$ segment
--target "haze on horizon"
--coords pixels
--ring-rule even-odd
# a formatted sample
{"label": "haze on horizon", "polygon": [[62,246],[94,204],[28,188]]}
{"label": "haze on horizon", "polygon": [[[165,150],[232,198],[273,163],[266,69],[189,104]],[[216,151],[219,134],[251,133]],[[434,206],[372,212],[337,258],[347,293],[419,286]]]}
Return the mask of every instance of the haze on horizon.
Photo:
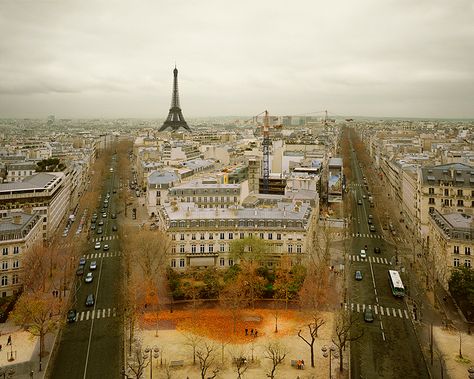
{"label": "haze on horizon", "polygon": [[474,0],[416,0],[338,0],[330,2],[304,0],[295,3],[282,0],[236,1],[201,0],[183,1],[170,0],[129,2],[125,0],[47,1],[1,0],[0,5],[0,101],[0,117],[45,117],[51,113],[58,117],[91,118],[165,118],[171,101],[172,71],[176,62],[178,68],[181,105],[185,118],[230,115],[253,115],[267,108],[273,115],[302,114],[327,109],[334,114],[392,117],[474,118]]}

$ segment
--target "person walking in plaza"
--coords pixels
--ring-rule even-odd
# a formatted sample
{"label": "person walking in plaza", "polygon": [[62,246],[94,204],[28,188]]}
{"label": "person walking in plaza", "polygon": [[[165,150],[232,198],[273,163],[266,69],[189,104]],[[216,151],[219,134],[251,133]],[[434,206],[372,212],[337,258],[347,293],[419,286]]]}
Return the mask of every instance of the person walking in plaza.
{"label": "person walking in plaza", "polygon": [[12,339],[10,334],[7,341],[7,345],[11,345],[12,343]]}

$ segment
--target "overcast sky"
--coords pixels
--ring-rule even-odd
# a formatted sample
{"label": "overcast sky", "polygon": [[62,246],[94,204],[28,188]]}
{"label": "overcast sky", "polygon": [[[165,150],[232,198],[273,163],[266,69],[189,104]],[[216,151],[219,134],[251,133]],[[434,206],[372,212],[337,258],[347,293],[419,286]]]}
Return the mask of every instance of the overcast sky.
{"label": "overcast sky", "polygon": [[474,0],[232,0],[164,0],[52,1],[0,0],[0,117],[45,117],[51,113],[59,117],[130,117],[165,118],[170,107],[173,68],[176,61],[179,72],[180,101],[185,118],[202,116],[253,115],[267,109],[274,115],[305,114],[325,109],[337,115],[428,117],[474,117]]}

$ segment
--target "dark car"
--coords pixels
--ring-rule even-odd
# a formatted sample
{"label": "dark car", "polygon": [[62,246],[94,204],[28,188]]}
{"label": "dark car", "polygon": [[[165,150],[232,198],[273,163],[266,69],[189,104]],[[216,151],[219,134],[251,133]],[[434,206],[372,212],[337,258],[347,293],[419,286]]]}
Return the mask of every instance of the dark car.
{"label": "dark car", "polygon": [[381,252],[381,251],[380,247],[374,247],[374,253],[380,254]]}
{"label": "dark car", "polygon": [[356,271],[355,272],[355,279],[359,281],[362,280],[363,276],[362,277],[362,272],[358,270]]}
{"label": "dark car", "polygon": [[112,219],[116,219],[116,214],[114,213],[112,213],[111,216]]}
{"label": "dark car", "polygon": [[98,234],[102,234],[103,233],[103,229],[100,227],[99,227],[96,232]]}
{"label": "dark car", "polygon": [[86,259],[85,257],[81,257],[79,261],[79,265],[84,266],[86,263]]}
{"label": "dark car", "polygon": [[373,322],[374,320],[374,318],[372,310],[370,308],[366,308],[364,312],[364,321],[367,322]]}
{"label": "dark car", "polygon": [[68,323],[72,323],[76,321],[77,317],[77,311],[74,309],[70,309],[67,313],[67,321]]}
{"label": "dark car", "polygon": [[117,231],[117,226],[115,225],[112,226],[112,231]]}
{"label": "dark car", "polygon": [[95,300],[94,293],[93,295],[92,293],[88,295],[86,299],[85,304],[87,306],[93,306],[95,302]]}
{"label": "dark car", "polygon": [[76,273],[77,276],[82,276],[84,273],[84,267],[85,266],[81,265],[77,268]]}

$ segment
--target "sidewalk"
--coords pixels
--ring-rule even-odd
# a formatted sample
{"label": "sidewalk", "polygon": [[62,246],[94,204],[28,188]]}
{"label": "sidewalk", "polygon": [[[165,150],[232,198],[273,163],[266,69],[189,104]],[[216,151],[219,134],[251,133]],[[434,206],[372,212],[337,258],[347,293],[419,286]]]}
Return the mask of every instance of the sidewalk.
{"label": "sidewalk", "polygon": [[[39,338],[32,335],[10,321],[5,322],[7,323],[0,324],[0,343],[2,346],[0,353],[0,375],[4,372],[8,373],[10,369],[14,371],[14,379],[44,378],[46,366],[47,366],[54,341],[55,333],[48,334],[45,339],[45,347],[47,354],[42,360],[42,371],[39,373]],[[8,336],[11,336],[12,345],[7,347]],[[13,355],[14,360],[11,359]]]}

